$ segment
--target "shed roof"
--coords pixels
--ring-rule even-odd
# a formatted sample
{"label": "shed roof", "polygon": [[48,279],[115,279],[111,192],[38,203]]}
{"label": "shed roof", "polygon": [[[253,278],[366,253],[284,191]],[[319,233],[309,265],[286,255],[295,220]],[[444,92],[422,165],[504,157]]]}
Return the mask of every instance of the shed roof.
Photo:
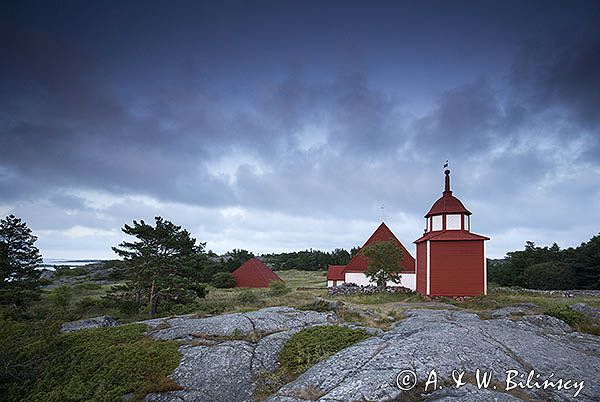
{"label": "shed roof", "polygon": [[345,280],[345,271],[346,265],[329,265],[328,267],[327,276],[327,280]]}
{"label": "shed roof", "polygon": [[236,282],[236,287],[242,287],[257,288],[268,287],[270,283],[278,280],[282,281],[282,279],[278,276],[258,258],[252,258],[244,263],[237,269],[232,274]]}

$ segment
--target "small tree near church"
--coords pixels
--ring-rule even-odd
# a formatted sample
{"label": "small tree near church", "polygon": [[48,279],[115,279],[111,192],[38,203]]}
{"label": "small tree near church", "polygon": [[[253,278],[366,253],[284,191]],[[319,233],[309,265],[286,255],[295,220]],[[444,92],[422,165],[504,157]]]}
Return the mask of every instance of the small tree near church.
{"label": "small tree near church", "polygon": [[385,288],[388,281],[389,282],[400,284],[400,274],[402,270],[401,264],[403,255],[401,250],[393,240],[387,241],[380,241],[369,244],[360,250],[359,254],[364,256],[368,262],[368,268],[365,274],[371,281],[376,283],[379,288]]}

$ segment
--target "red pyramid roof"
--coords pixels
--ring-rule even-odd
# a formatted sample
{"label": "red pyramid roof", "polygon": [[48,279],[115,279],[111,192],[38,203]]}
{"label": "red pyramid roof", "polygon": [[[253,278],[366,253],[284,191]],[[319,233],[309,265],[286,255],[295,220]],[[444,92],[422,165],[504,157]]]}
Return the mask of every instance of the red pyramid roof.
{"label": "red pyramid roof", "polygon": [[[412,273],[415,269],[415,261],[413,257],[410,253],[387,226],[383,221],[380,226],[376,230],[369,238],[362,247],[363,248],[368,245],[375,242],[393,240],[398,244],[403,254],[403,257],[401,265],[404,273]],[[368,261],[363,255],[355,255],[346,267],[345,272],[363,272],[368,270]]]}
{"label": "red pyramid roof", "polygon": [[242,287],[257,288],[268,287],[271,282],[279,280],[283,280],[278,276],[258,258],[252,258],[244,263],[237,269],[232,274],[236,282],[236,287]]}

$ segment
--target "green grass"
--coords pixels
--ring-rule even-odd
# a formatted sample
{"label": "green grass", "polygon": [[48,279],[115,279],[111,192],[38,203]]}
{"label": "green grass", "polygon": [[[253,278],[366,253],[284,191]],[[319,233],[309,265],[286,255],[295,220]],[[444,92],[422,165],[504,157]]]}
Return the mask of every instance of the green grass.
{"label": "green grass", "polygon": [[[210,286],[208,296],[199,302],[199,314],[220,314],[224,313],[249,311],[271,306],[284,306],[297,307],[304,306],[312,302],[318,296],[322,297],[326,296],[326,273],[322,271],[308,271],[289,270],[276,272],[284,281],[289,291],[284,292],[274,291],[268,288],[242,289],[237,288],[227,289],[218,289]],[[307,287],[313,288],[320,287],[319,289],[297,290],[298,287],[302,288]]]}
{"label": "green grass", "polygon": [[[419,294],[390,293],[379,293],[371,295],[328,296],[326,289],[326,273],[322,271],[309,271],[289,270],[275,272],[285,281],[286,289],[275,290],[271,289],[219,289],[209,286],[209,292],[206,298],[200,300],[195,304],[175,306],[168,311],[163,311],[161,315],[181,314],[197,312],[199,316],[250,311],[272,306],[286,306],[323,311],[330,309],[323,305],[316,305],[314,300],[318,297],[343,302],[358,308],[379,308],[383,318],[389,315],[400,315],[403,309],[418,308],[442,308],[444,307],[425,301]],[[459,308],[475,312],[484,317],[492,310],[521,303],[532,303],[538,306],[531,312],[542,313],[552,306],[556,305],[565,307],[575,303],[584,303],[600,309],[600,298],[578,296],[573,298],[522,291],[517,292],[497,288],[491,283],[488,295],[458,300],[447,298],[435,298],[434,301],[451,304]],[[63,314],[63,321],[85,318],[104,314],[111,315],[125,322],[146,318],[146,314],[129,315],[102,303],[102,297],[112,285],[98,285],[91,282],[72,286],[73,295],[69,308]],[[47,310],[39,309],[38,318],[47,316]],[[590,327],[584,331],[595,333],[595,327]],[[354,320],[349,315],[348,320]]]}
{"label": "green grass", "polygon": [[114,401],[129,393],[134,393],[137,400],[141,400],[146,393],[176,389],[177,385],[167,377],[178,364],[180,359],[177,343],[172,341],[155,341],[144,335],[147,327],[140,324],[85,330],[70,334],[57,334],[56,328],[46,329],[3,319],[0,336],[3,349],[3,360],[15,370],[0,373],[2,381],[0,389],[6,388],[7,400],[56,401]]}
{"label": "green grass", "polygon": [[423,298],[418,294],[394,293],[383,292],[379,293],[364,295],[361,294],[344,296],[337,296],[334,298],[345,302],[368,305],[376,305],[390,303],[395,303],[402,302],[400,303],[422,302]]}
{"label": "green grass", "polygon": [[492,288],[487,295],[467,299],[463,301],[455,300],[448,298],[439,298],[438,300],[450,303],[460,308],[469,309],[479,311],[491,310],[521,303],[533,303],[540,307],[541,311],[554,305],[566,306],[577,303],[584,303],[594,307],[600,308],[600,299],[598,298],[581,296],[570,298],[563,297],[556,295],[541,294],[528,292],[511,292]]}
{"label": "green grass", "polygon": [[288,270],[274,272],[283,279],[288,287],[294,289],[298,287],[317,287],[325,289],[326,287],[326,271],[311,271],[289,270]]}

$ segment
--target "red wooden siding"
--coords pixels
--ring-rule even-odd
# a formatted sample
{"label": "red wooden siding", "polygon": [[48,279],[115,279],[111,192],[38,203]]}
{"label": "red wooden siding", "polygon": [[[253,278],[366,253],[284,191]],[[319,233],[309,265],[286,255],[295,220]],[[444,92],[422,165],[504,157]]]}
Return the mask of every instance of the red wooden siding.
{"label": "red wooden siding", "polygon": [[427,242],[417,243],[417,261],[416,284],[416,290],[423,295],[427,294],[426,293],[426,277],[427,273],[426,270],[427,254],[426,256],[427,248]]}
{"label": "red wooden siding", "polygon": [[[484,256],[483,241],[432,241],[430,248],[431,255],[430,265],[430,295],[435,296],[474,296],[484,293],[484,264],[483,260]],[[426,243],[421,243],[417,246],[426,245]]]}

